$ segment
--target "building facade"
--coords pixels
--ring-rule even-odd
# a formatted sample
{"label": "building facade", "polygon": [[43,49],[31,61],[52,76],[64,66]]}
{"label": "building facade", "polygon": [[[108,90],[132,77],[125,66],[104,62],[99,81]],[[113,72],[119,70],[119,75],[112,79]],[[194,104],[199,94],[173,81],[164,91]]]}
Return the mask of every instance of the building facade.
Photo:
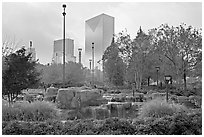
{"label": "building facade", "polygon": [[31,52],[32,60],[35,61],[36,61],[36,52],[34,47],[33,49],[33,44],[31,40],[30,42],[29,45],[30,43],[29,48],[26,49],[26,54],[30,54]]}
{"label": "building facade", "polygon": [[[52,62],[57,64],[61,63],[62,65],[63,61],[63,39],[59,39],[61,40],[56,40],[54,41],[53,52],[53,58]],[[66,39],[65,40],[65,62],[72,61],[72,62],[76,62],[76,57],[74,55],[74,40],[68,38]]]}
{"label": "building facade", "polygon": [[94,43],[94,66],[99,68],[102,69],[102,61],[100,61],[102,58],[104,52],[108,46],[110,46],[114,32],[114,17],[105,14],[101,14],[86,21],[85,22],[85,57],[83,60],[85,66],[88,67],[89,65],[89,59],[92,59],[92,43]]}

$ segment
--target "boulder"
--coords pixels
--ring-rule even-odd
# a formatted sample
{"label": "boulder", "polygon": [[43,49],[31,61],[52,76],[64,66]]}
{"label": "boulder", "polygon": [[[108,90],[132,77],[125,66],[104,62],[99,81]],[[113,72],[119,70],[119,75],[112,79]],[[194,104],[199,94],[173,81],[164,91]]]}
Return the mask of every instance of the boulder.
{"label": "boulder", "polygon": [[110,112],[107,108],[101,107],[92,107],[92,117],[95,119],[100,119],[100,120],[110,117]]}
{"label": "boulder", "polygon": [[31,94],[26,94],[24,97],[24,101],[28,101],[30,103],[34,101],[34,96],[30,95]]}
{"label": "boulder", "polygon": [[79,95],[81,98],[81,102],[85,102],[91,99],[95,99],[102,98],[102,97],[98,92],[97,90],[82,90],[76,94],[80,94]]}
{"label": "boulder", "polygon": [[45,97],[57,96],[58,92],[58,88],[52,87],[48,87],[50,88],[47,88],[45,95]]}
{"label": "boulder", "polygon": [[188,97],[184,96],[177,96],[178,103],[182,104],[188,101],[190,99]]}
{"label": "boulder", "polygon": [[74,104],[76,101],[75,102],[76,98],[75,98],[74,102],[75,101],[73,104],[72,102],[72,100],[76,95],[77,90],[73,88],[62,88],[64,89],[59,89],[58,92],[56,99],[58,106],[58,107],[66,109],[64,108],[70,108],[76,105],[77,104]]}
{"label": "boulder", "polygon": [[98,106],[108,101],[102,98],[102,96],[96,89],[92,90],[82,90],[79,88],[68,88],[66,89],[59,89],[57,97],[58,106],[61,106],[61,108],[75,108],[91,106]]}
{"label": "boulder", "polygon": [[153,93],[152,96],[153,99],[158,98],[164,98],[166,95],[166,93],[160,93],[156,92],[158,93]]}

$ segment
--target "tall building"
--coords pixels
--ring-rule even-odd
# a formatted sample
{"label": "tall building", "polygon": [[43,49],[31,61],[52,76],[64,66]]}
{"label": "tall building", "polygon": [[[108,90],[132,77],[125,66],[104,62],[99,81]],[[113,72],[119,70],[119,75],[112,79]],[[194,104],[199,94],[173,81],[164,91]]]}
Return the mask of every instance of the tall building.
{"label": "tall building", "polygon": [[[63,39],[59,39],[61,40],[55,40],[54,43],[53,49],[54,47],[53,54],[53,63],[57,63],[57,64],[61,63],[62,65],[63,61]],[[66,39],[65,40],[65,62],[72,61],[72,62],[76,62],[76,57],[74,55],[74,40],[68,38]]]}
{"label": "tall building", "polygon": [[86,21],[85,22],[85,52],[84,65],[88,67],[89,65],[89,59],[92,59],[92,43],[94,43],[94,64],[95,68],[97,65],[100,69],[103,67],[96,62],[101,62],[102,65],[102,61],[99,61],[102,59],[102,56],[107,47],[110,46],[114,32],[114,17],[105,14],[101,14]]}
{"label": "tall building", "polygon": [[29,48],[26,49],[26,54],[32,53],[31,54],[33,62],[34,61],[36,61],[36,52],[34,47],[33,49],[33,44],[31,40],[30,43]]}

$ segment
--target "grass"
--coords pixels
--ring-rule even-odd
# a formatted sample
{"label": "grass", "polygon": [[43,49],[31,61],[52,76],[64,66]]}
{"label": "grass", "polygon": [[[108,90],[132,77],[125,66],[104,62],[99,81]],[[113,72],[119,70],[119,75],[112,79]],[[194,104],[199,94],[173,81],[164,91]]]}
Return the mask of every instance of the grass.
{"label": "grass", "polygon": [[27,102],[15,103],[11,106],[6,105],[2,105],[2,115],[3,121],[19,120],[22,121],[44,121],[50,119],[57,119],[58,117],[58,111],[53,103],[42,101],[38,101],[30,103]]}
{"label": "grass", "polygon": [[152,100],[146,103],[140,108],[139,112],[139,116],[140,118],[149,117],[162,118],[160,117],[169,116],[167,115],[171,116],[177,113],[182,112],[188,111],[188,109],[184,106],[178,104],[174,104],[166,102],[166,101],[159,98]]}

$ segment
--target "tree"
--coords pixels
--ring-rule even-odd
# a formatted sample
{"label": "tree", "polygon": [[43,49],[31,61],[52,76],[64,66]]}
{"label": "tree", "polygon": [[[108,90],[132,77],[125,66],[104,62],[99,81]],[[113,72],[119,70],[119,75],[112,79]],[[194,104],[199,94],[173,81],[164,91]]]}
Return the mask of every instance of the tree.
{"label": "tree", "polygon": [[118,86],[123,85],[125,73],[125,64],[122,59],[119,55],[119,50],[118,46],[114,41],[114,37],[111,44],[109,47],[108,46],[104,53],[102,61],[103,59],[104,63],[104,67],[105,75],[108,79],[109,82],[116,86]]}
{"label": "tree", "polygon": [[140,26],[140,28],[135,39],[133,39],[129,49],[131,49],[130,53],[130,57],[128,63],[126,79],[131,83],[135,83],[136,85],[136,89],[141,89],[141,85],[144,80],[147,79],[149,80],[152,74],[152,68],[155,63],[153,62],[155,62],[152,57],[154,57],[152,53],[152,46],[150,42],[150,36],[144,33]]}
{"label": "tree", "polygon": [[32,61],[32,57],[30,52],[30,54],[26,54],[25,51],[26,51],[25,48],[21,48],[14,53],[4,56],[3,64],[4,64],[3,70],[2,73],[2,95],[8,97],[9,102],[13,102],[13,101],[21,92],[21,90],[32,87],[38,83],[40,79],[40,77],[39,79],[40,74],[36,69],[36,61]]}
{"label": "tree", "polygon": [[65,72],[66,77],[65,78],[67,79],[65,79],[67,83],[74,84],[79,84],[84,83],[85,79],[85,75],[84,70],[81,64],[79,63],[73,62],[69,62],[66,67]]}
{"label": "tree", "polygon": [[194,71],[196,70],[200,71],[200,64],[202,52],[201,48],[202,46],[202,38],[201,34],[199,30],[195,29],[191,26],[187,26],[184,24],[182,24],[178,27],[171,27],[166,24],[162,25],[157,29],[154,29],[154,32],[152,36],[154,40],[154,45],[156,45],[156,50],[159,55],[163,57],[164,57],[163,62],[165,65],[164,73],[171,73],[171,75],[173,75],[175,80],[180,80],[178,79],[182,78],[184,82],[184,90],[186,90],[186,77],[191,75],[196,72]]}
{"label": "tree", "polygon": [[[186,78],[188,75],[189,77],[191,72],[195,72],[195,68],[197,70],[201,70],[199,69],[198,69],[199,63],[203,60],[201,60],[200,56],[202,56],[202,38],[201,31],[200,33],[197,29],[193,29],[193,27],[191,26],[187,26],[184,24],[183,24],[178,27],[177,26],[178,31],[179,39],[178,37],[178,42],[179,54],[181,58],[182,62],[182,67],[181,69],[183,77],[184,83],[184,90],[186,91],[187,86],[186,82]],[[198,63],[198,67],[197,65]]]}
{"label": "tree", "polygon": [[[58,83],[62,83],[62,69],[63,65],[61,64],[54,64],[56,63],[49,65],[44,65],[43,67],[39,65],[38,68],[38,69],[42,71],[42,78],[41,82],[47,84]],[[84,70],[81,64],[73,62],[68,62],[70,63],[66,63],[65,72],[65,82],[68,84],[77,85],[75,84],[83,83],[85,79],[85,75]]]}

